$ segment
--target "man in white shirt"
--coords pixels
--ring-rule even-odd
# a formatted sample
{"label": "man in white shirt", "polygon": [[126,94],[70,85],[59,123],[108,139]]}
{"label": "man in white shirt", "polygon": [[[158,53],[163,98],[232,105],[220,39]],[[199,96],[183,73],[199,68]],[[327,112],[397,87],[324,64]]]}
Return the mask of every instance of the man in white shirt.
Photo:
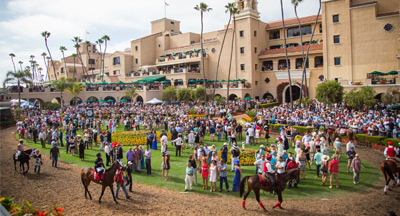
{"label": "man in white shirt", "polygon": [[254,165],[257,167],[259,175],[260,173],[261,175],[264,171],[265,156],[266,155],[262,154],[260,155],[260,159],[254,162]]}
{"label": "man in white shirt", "polygon": [[168,141],[168,137],[165,135],[164,134],[161,138],[161,153],[163,153],[167,151]]}
{"label": "man in white shirt", "polygon": [[109,145],[105,145],[104,152],[105,150],[106,158],[106,166],[110,166],[110,163],[109,165],[110,161],[110,154],[111,150]]}
{"label": "man in white shirt", "polygon": [[355,151],[355,145],[353,140],[350,140],[346,145],[346,153],[348,150],[349,152],[351,148],[354,148]]}
{"label": "man in white shirt", "polygon": [[252,142],[255,147],[254,133],[254,129],[250,126],[249,125],[247,131],[246,136],[247,134],[249,138],[249,142],[248,142],[251,146]]}
{"label": "man in white shirt", "polygon": [[275,167],[278,174],[282,174],[286,172],[285,171],[286,164],[283,160],[283,157],[281,156],[279,156],[279,159]]}

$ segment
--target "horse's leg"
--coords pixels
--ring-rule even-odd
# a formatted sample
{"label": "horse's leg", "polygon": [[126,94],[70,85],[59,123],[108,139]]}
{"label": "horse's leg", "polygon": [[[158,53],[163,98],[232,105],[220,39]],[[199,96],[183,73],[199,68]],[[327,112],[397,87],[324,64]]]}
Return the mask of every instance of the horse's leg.
{"label": "horse's leg", "polygon": [[260,193],[259,188],[258,190],[254,190],[256,197],[256,199],[261,207],[261,209],[262,207],[264,211],[267,211],[264,206],[260,200]]}
{"label": "horse's leg", "polygon": [[23,175],[27,174],[25,172],[24,166],[24,163],[20,163],[22,164],[22,167]]}
{"label": "horse's leg", "polygon": [[247,187],[248,185],[247,190],[248,191],[244,194],[244,198],[242,203],[242,207],[245,209],[246,209],[245,206],[245,204],[246,200],[252,189],[253,188],[251,188],[249,183],[247,183]]}
{"label": "horse's leg", "polygon": [[116,200],[113,188],[113,185],[110,185],[109,187],[113,196],[113,198],[116,204],[118,204],[117,200]]}
{"label": "horse's leg", "polygon": [[390,176],[386,181],[385,188],[384,189],[384,193],[387,194],[387,191],[389,187],[388,186],[391,179]]}
{"label": "horse's leg", "polygon": [[99,203],[101,203],[101,199],[103,195],[105,190],[105,186],[102,186],[102,190],[101,195],[99,199]]}
{"label": "horse's leg", "polygon": [[274,205],[273,209],[274,208],[279,207],[281,209],[282,209],[281,205],[283,200],[282,197],[282,192],[280,191],[276,194],[278,194],[278,203]]}
{"label": "horse's leg", "polygon": [[29,168],[29,160],[25,163],[27,163],[27,172],[26,170],[25,174],[28,172]]}

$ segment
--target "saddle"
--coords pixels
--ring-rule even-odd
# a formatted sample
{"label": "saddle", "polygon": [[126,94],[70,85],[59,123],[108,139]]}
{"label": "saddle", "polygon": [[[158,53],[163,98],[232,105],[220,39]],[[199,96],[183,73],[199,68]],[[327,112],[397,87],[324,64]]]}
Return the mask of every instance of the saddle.
{"label": "saddle", "polygon": [[97,181],[100,180],[104,180],[104,171],[101,175],[101,179],[100,179],[98,174],[95,170],[93,173],[93,180]]}
{"label": "saddle", "polygon": [[[258,174],[259,178],[259,180],[260,184],[265,186],[269,186],[271,183],[269,178],[262,174]],[[275,177],[276,181],[275,186],[278,186],[280,183],[279,179],[279,175],[277,174],[275,174]]]}
{"label": "saddle", "polygon": [[390,161],[396,164],[397,167],[400,167],[400,163],[393,159],[386,159],[386,161]]}

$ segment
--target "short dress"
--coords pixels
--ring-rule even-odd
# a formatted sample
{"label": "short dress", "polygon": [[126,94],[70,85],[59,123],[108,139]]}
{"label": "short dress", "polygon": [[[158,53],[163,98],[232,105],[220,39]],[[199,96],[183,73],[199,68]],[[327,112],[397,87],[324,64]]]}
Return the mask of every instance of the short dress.
{"label": "short dress", "polygon": [[217,182],[217,168],[216,166],[214,167],[210,167],[210,172],[209,177],[210,177],[209,181],[215,183],[213,182]]}
{"label": "short dress", "polygon": [[306,169],[306,158],[305,157],[303,158],[299,158],[299,167],[300,171],[305,171]]}
{"label": "short dress", "polygon": [[205,178],[207,178],[209,175],[208,167],[206,163],[202,163],[202,169],[203,167],[201,174],[202,172],[202,177]]}
{"label": "short dress", "polygon": [[257,129],[255,132],[255,138],[258,139],[260,138],[260,129]]}

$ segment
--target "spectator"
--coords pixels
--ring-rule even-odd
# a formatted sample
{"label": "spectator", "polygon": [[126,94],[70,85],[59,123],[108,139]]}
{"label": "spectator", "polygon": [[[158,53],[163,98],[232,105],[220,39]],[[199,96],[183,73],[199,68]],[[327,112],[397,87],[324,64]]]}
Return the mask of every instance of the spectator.
{"label": "spectator", "polygon": [[150,148],[149,150],[149,146],[147,146],[145,151],[144,154],[146,166],[146,174],[149,175],[151,174],[151,158],[152,154]]}
{"label": "spectator", "polygon": [[225,163],[227,162],[227,158],[228,152],[227,143],[224,143],[222,148],[221,146],[221,161],[222,159]]}
{"label": "spectator", "polygon": [[182,147],[184,143],[182,142],[184,142],[182,138],[182,134],[180,132],[178,135],[178,139],[177,137],[176,139],[171,141],[172,142],[174,142],[176,147],[176,156],[178,156],[178,152],[180,157],[181,155]]}
{"label": "spectator", "polygon": [[322,175],[322,185],[325,186],[325,184],[328,174],[328,166],[329,156],[325,155],[324,154],[321,158],[321,166],[320,170]]}
{"label": "spectator", "polygon": [[316,165],[316,172],[318,178],[319,176],[321,165],[321,160],[323,155],[322,154],[319,149],[316,149],[316,153],[314,157],[314,158]]}
{"label": "spectator", "polygon": [[35,150],[35,153],[33,157],[35,158],[35,162],[34,171],[36,174],[36,170],[38,174],[40,174],[40,170],[42,163],[42,158],[39,150]]}
{"label": "spectator", "polygon": [[108,144],[107,142],[104,149],[106,156],[106,166],[110,166],[110,159],[111,149],[109,145]]}
{"label": "spectator", "polygon": [[217,161],[213,160],[212,159],[211,164],[209,168],[210,172],[209,170],[210,185],[211,187],[210,192],[215,192],[216,190],[217,174]]}
{"label": "spectator", "polygon": [[263,170],[265,161],[265,156],[264,154],[260,154],[260,159],[258,159],[258,160],[254,162],[254,165],[257,167],[256,172],[258,169],[258,173],[255,174],[262,174],[264,172],[264,168]]}
{"label": "spectator", "polygon": [[348,150],[349,152],[351,148],[354,147],[354,151],[355,149],[355,145],[353,140],[349,140],[349,141],[346,145],[346,153]]}
{"label": "spectator", "polygon": [[300,175],[301,179],[305,179],[306,162],[306,157],[304,153],[305,152],[301,150],[298,161],[299,161],[299,165]]}
{"label": "spectator", "polygon": [[192,165],[190,161],[189,163],[188,161],[186,169],[185,186],[185,192],[188,191],[188,186],[190,186],[190,191],[193,191],[192,187],[193,179],[193,175],[195,172],[195,170],[194,170]]}
{"label": "spectator", "polygon": [[332,188],[333,177],[334,178],[336,179],[336,188],[339,188],[339,180],[338,176],[339,168],[339,163],[335,154],[333,157],[332,155],[332,162],[331,160],[328,166],[329,168],[328,170],[330,174],[330,187],[328,188]]}
{"label": "spectator", "polygon": [[207,159],[206,158],[202,158],[202,162],[201,166],[203,182],[203,189],[208,189],[208,183],[209,171],[209,167],[207,163]]}
{"label": "spectator", "polygon": [[352,164],[352,160],[354,159],[356,152],[354,151],[354,147],[351,147],[349,152],[348,150],[346,153],[347,158],[348,158],[347,173],[351,172],[350,171],[351,166]]}
{"label": "spectator", "polygon": [[168,152],[166,152],[162,154],[162,176],[166,181],[170,180],[168,178],[168,171],[170,168],[170,153]]}
{"label": "spectator", "polygon": [[193,155],[189,155],[189,161],[187,162],[190,162],[192,167],[193,167],[194,171],[194,175],[195,183],[196,187],[198,185],[197,178],[197,166],[195,158],[194,159]]}
{"label": "spectator", "polygon": [[285,173],[286,163],[284,161],[282,156],[279,156],[278,163],[277,161],[276,168],[276,172],[280,175]]}
{"label": "spectator", "polygon": [[[294,157],[290,157],[289,159],[288,157],[289,161],[287,165],[287,171],[291,170],[292,169],[296,169],[298,168],[298,164],[297,164],[295,159]],[[292,178],[293,179],[289,179],[288,188],[292,188],[291,187],[293,180],[296,180]],[[294,182],[294,185],[297,189],[297,182]],[[289,155],[291,155],[291,152],[289,152]]]}
{"label": "spectator", "polygon": [[138,146],[135,147],[134,155],[133,159],[135,164],[135,168],[136,172],[140,173],[141,171],[141,165],[142,153]]}
{"label": "spectator", "polygon": [[115,197],[116,199],[120,199],[118,198],[119,188],[121,187],[125,194],[127,199],[130,199],[131,195],[130,197],[126,189],[124,182],[123,172],[122,169],[118,169],[116,172],[114,179],[114,180],[117,184],[116,188]]}
{"label": "spectator", "polygon": [[129,185],[129,192],[133,192],[132,189],[132,173],[133,169],[132,166],[132,162],[130,161],[129,160],[127,164],[129,165],[126,168],[126,178],[127,184],[126,182],[125,187]]}
{"label": "spectator", "polygon": [[227,179],[227,167],[224,160],[221,160],[220,165],[218,165],[218,170],[220,174],[219,173],[220,181],[220,187],[219,192],[223,191],[222,190],[223,184],[223,182],[225,182],[226,190],[228,193],[229,191],[229,185]]}
{"label": "spectator", "polygon": [[[236,146],[238,145],[234,144],[230,151],[231,153],[231,161],[234,161],[239,160],[240,154],[240,149]],[[235,171],[234,170],[234,163],[232,163],[231,172]]]}
{"label": "spectator", "polygon": [[235,160],[234,162],[235,168],[235,173],[232,186],[232,191],[234,192],[239,191],[239,185],[242,174],[242,173],[239,160]]}
{"label": "spectator", "polygon": [[116,160],[121,161],[123,158],[123,151],[122,147],[118,144],[115,146],[117,147],[116,156]]}
{"label": "spectator", "polygon": [[351,167],[353,171],[353,184],[358,184],[359,182],[359,174],[361,170],[361,160],[359,158],[359,154],[355,154],[355,158],[352,161]]}
{"label": "spectator", "polygon": [[58,168],[57,167],[58,156],[59,158],[60,156],[60,152],[58,147],[56,146],[58,145],[54,145],[50,150],[50,159],[52,159],[52,167]]}
{"label": "spectator", "polygon": [[130,162],[128,161],[133,162],[134,160],[134,151],[132,151],[132,147],[130,147],[128,151],[126,153],[127,162]]}

